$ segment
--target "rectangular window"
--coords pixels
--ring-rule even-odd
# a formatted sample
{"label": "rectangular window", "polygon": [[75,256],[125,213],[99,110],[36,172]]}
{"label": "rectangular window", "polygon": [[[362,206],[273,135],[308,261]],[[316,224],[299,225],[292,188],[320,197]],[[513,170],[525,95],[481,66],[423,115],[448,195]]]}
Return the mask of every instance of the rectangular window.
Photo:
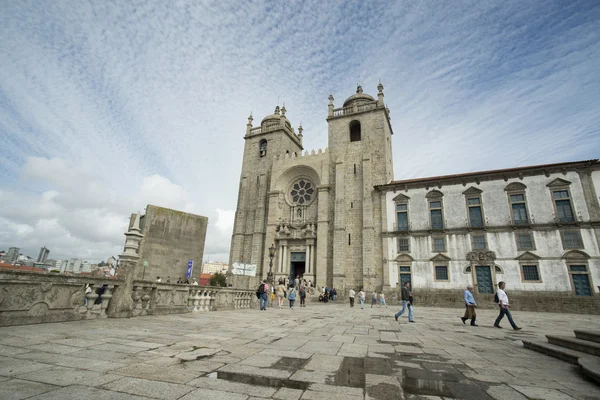
{"label": "rectangular window", "polygon": [[513,223],[516,225],[522,225],[528,223],[528,219],[525,200],[525,194],[515,194],[510,196],[511,207],[512,209]]}
{"label": "rectangular window", "polygon": [[563,249],[579,249],[583,248],[583,244],[581,236],[580,231],[562,231],[561,233],[563,245]]}
{"label": "rectangular window", "polygon": [[481,198],[468,198],[467,200],[469,215],[469,221],[471,227],[483,227],[483,215],[481,205]]}
{"label": "rectangular window", "polygon": [[410,252],[410,239],[408,238],[398,238],[398,252]]}
{"label": "rectangular window", "polygon": [[397,230],[400,231],[408,231],[408,205],[406,204],[397,204],[396,206],[397,220]]}
{"label": "rectangular window", "polygon": [[529,232],[519,232],[521,233],[516,233],[517,241],[517,250],[522,251],[535,250],[535,246],[533,238],[533,234]]}
{"label": "rectangular window", "polygon": [[442,205],[441,201],[431,201],[429,204],[430,208],[431,224],[431,229],[444,229],[443,218],[442,209]]}
{"label": "rectangular window", "polygon": [[487,247],[486,241],[486,237],[483,235],[475,235],[477,236],[472,236],[472,246],[474,250],[479,250],[486,249]]}
{"label": "rectangular window", "polygon": [[537,265],[523,265],[522,267],[523,279],[525,281],[540,281],[539,271]]}
{"label": "rectangular window", "polygon": [[435,280],[440,281],[447,281],[449,280],[448,271],[448,266],[435,266]]}
{"label": "rectangular window", "polygon": [[569,223],[575,221],[573,211],[571,206],[570,195],[568,190],[559,190],[553,192],[553,195],[556,207],[557,218],[558,222]]}
{"label": "rectangular window", "polygon": [[446,250],[445,242],[445,238],[443,237],[434,237],[433,240],[433,251],[436,252],[445,252]]}

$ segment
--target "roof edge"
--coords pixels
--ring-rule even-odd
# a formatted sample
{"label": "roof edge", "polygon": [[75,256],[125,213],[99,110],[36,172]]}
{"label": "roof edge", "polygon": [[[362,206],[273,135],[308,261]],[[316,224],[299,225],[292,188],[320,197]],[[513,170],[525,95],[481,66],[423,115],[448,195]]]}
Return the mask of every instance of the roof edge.
{"label": "roof edge", "polygon": [[385,191],[399,188],[404,189],[425,186],[429,187],[440,186],[449,182],[460,183],[464,185],[471,182],[476,182],[484,180],[503,179],[506,181],[516,177],[520,179],[525,175],[533,175],[544,174],[548,176],[551,173],[561,172],[566,173],[567,170],[583,169],[587,168],[596,169],[600,169],[600,163],[598,159],[592,159],[579,161],[536,165],[502,169],[479,171],[460,174],[456,174],[401,180],[392,181],[386,184],[380,185],[376,185],[374,189]]}

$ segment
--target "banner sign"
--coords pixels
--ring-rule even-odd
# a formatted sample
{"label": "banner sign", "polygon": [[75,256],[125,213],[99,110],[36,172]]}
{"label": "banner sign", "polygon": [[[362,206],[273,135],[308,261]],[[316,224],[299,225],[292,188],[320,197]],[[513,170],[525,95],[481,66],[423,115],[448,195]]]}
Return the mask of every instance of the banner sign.
{"label": "banner sign", "polygon": [[233,263],[232,268],[232,272],[234,275],[255,276],[256,276],[256,272],[257,268],[255,264],[254,264]]}
{"label": "banner sign", "polygon": [[193,266],[193,259],[191,259],[188,261],[188,265],[186,274],[186,278],[188,278],[188,279],[192,276]]}

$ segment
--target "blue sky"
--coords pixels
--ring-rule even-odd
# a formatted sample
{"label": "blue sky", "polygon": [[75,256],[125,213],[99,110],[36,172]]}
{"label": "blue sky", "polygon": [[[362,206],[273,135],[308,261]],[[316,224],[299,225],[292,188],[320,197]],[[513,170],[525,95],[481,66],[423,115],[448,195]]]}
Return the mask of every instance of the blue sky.
{"label": "blue sky", "polygon": [[395,1],[234,2],[230,1],[78,1],[52,2],[18,1],[0,2],[0,140],[3,150],[0,165],[0,249],[15,245],[34,257],[43,244],[50,248],[52,258],[77,257],[99,260],[121,252],[127,215],[150,203],[202,214],[210,218],[205,256],[226,262],[237,193],[246,120],[251,110],[257,122],[284,101],[293,126],[304,125],[304,146],[309,150],[327,147],[327,96],[333,92],[336,107],[360,85],[373,96],[380,78],[392,119],[395,179],[594,158],[600,155],[600,1]]}

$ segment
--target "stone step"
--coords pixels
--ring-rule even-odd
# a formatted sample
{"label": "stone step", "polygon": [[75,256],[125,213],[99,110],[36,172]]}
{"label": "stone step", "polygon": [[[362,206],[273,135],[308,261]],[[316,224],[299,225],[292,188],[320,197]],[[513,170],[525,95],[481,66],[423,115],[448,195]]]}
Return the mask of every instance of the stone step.
{"label": "stone step", "polygon": [[600,356],[600,343],[579,339],[574,337],[553,335],[545,335],[549,343],[555,345],[560,346],[595,356]]}
{"label": "stone step", "polygon": [[574,330],[575,335],[578,339],[595,342],[600,343],[600,331],[577,330],[576,330]]}
{"label": "stone step", "polygon": [[589,357],[589,354],[547,343],[530,341],[526,340],[522,340],[524,347],[557,358],[561,359],[568,362],[572,364],[578,364],[578,359],[584,357]]}
{"label": "stone step", "polygon": [[580,366],[583,373],[600,384],[600,358],[596,357],[581,357],[578,362]]}

